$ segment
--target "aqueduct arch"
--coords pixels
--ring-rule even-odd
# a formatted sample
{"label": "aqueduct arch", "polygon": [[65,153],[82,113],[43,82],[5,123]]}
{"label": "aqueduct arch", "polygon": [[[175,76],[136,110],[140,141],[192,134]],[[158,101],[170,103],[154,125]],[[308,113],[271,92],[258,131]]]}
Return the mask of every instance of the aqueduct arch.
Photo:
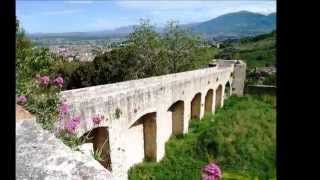
{"label": "aqueduct arch", "polygon": [[205,112],[212,112],[213,110],[213,89],[209,89],[207,92],[206,96],[205,97]]}
{"label": "aqueduct arch", "polygon": [[216,91],[215,96],[216,94],[215,109],[216,109],[220,108],[222,104],[221,100],[222,102],[222,85],[221,84],[217,87]]}
{"label": "aqueduct arch", "polygon": [[191,102],[191,119],[200,119],[201,107],[201,93],[197,93],[193,98]]}
{"label": "aqueduct arch", "polygon": [[172,134],[175,135],[183,134],[184,122],[184,102],[180,100],[171,105],[171,107],[167,110],[172,112]]}
{"label": "aqueduct arch", "polygon": [[156,120],[156,112],[151,112],[153,113],[148,113],[140,117],[130,128],[134,126],[143,126],[143,130],[144,154],[144,159],[148,161],[155,161],[157,156],[157,148],[156,139],[157,135]]}
{"label": "aqueduct arch", "polygon": [[231,86],[229,81],[228,81],[225,86],[224,97],[224,99],[226,99],[231,96],[232,92]]}
{"label": "aqueduct arch", "polygon": [[101,160],[99,160],[99,163],[109,170],[112,171],[112,167],[110,153],[109,131],[108,127],[97,127],[86,133],[81,137],[81,140],[84,140],[85,143],[89,143],[87,142],[93,143],[93,150],[95,153],[99,153]]}

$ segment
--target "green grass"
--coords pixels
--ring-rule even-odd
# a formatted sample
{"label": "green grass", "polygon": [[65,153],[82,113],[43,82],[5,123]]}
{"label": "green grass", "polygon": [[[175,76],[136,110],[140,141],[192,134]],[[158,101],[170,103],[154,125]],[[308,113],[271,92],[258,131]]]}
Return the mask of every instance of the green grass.
{"label": "green grass", "polygon": [[275,177],[275,121],[276,117],[275,106],[275,97],[259,97],[248,96],[244,97],[230,97],[225,103],[224,107],[218,110],[215,115],[208,114],[200,121],[192,121],[190,124],[189,133],[181,137],[172,137],[166,144],[166,152],[165,156],[159,163],[151,162],[144,162],[137,165],[129,170],[129,179],[133,180],[154,179],[158,180],[173,179],[184,179],[197,180],[201,179],[201,168],[209,162],[215,162],[221,166],[223,174],[223,179],[270,179]]}
{"label": "green grass", "polygon": [[228,48],[222,48],[219,53],[218,56],[222,54],[229,54],[229,57],[230,55],[232,59],[240,59],[244,60],[247,64],[248,68],[259,67],[263,67],[267,65],[275,65],[276,63],[276,33],[274,32],[272,33],[264,34],[259,36],[241,39],[240,42],[236,42],[228,44],[227,43]]}
{"label": "green grass", "polygon": [[254,67],[261,67],[267,65],[265,64],[275,65],[276,61],[276,34],[274,33],[268,33],[270,34],[266,34],[263,36],[256,36],[262,38],[250,38],[246,41],[236,45],[236,48],[240,49],[239,55],[241,59],[245,59],[247,63],[249,68]]}

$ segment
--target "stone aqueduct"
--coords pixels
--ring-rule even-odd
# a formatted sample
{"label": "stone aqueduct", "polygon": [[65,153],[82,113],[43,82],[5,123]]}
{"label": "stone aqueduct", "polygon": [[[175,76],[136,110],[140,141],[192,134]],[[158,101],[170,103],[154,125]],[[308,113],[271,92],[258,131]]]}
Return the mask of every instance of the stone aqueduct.
{"label": "stone aqueduct", "polygon": [[[103,152],[104,161],[99,162],[105,167],[111,171],[114,176],[120,179],[126,179],[128,169],[135,164],[141,162],[146,159],[158,161],[165,156],[165,144],[171,135],[183,134],[188,132],[188,127],[190,119],[197,119],[202,118],[205,112],[213,112],[219,107],[223,106],[224,98],[232,94],[241,96],[243,93],[246,65],[241,61],[229,60],[231,61],[223,61],[219,60],[215,66],[198,70],[128,81],[117,83],[65,91],[61,92],[61,97],[66,100],[72,110],[70,116],[76,116],[80,115],[82,119],[77,134],[80,137],[94,128],[93,134],[94,138],[92,142],[94,149],[100,146],[107,138],[108,142],[103,144]],[[105,119],[99,126],[92,126],[91,117],[96,114],[100,114],[104,115]]]}

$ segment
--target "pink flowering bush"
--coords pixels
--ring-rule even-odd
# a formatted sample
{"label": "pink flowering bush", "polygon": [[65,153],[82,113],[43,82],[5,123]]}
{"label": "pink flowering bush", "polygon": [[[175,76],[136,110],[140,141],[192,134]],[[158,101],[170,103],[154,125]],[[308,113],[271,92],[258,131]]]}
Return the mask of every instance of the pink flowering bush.
{"label": "pink flowering bush", "polygon": [[60,88],[62,88],[64,83],[64,79],[63,78],[59,76],[60,77],[58,77],[53,80],[53,84]]}
{"label": "pink flowering bush", "polygon": [[37,79],[39,84],[42,86],[47,87],[49,85],[50,81],[50,80],[49,76],[45,76],[47,75],[43,76],[37,75]]}
{"label": "pink flowering bush", "polygon": [[203,173],[202,180],[220,180],[220,179],[222,176],[221,170],[220,170],[219,166],[213,163],[211,163],[207,165],[203,168]]}
{"label": "pink flowering bush", "polygon": [[76,116],[78,117],[75,117],[70,120],[66,123],[65,127],[68,133],[73,134],[75,134],[77,128],[80,123],[80,116]]}
{"label": "pink flowering bush", "polygon": [[104,116],[102,115],[95,115],[92,117],[92,121],[94,125],[97,125],[101,123],[101,122],[104,118]]}
{"label": "pink flowering bush", "polygon": [[19,105],[23,105],[26,104],[27,100],[26,96],[20,95],[22,96],[18,96],[16,99],[16,101]]}

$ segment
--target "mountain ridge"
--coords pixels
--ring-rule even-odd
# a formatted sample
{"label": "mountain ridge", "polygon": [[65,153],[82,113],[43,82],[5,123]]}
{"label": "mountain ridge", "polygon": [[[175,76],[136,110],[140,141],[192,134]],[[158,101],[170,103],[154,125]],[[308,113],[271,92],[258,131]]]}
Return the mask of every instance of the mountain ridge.
{"label": "mountain ridge", "polygon": [[[265,33],[270,32],[276,28],[275,26],[276,12],[270,13],[267,15],[246,11],[237,11],[239,12],[228,13],[209,20],[207,21],[190,23],[188,24],[180,24],[181,27],[189,29],[193,32],[202,34],[205,38],[210,39],[220,36],[240,37],[249,36],[253,36]],[[105,37],[118,36],[122,37],[126,36],[134,30],[135,25],[129,25],[109,30],[105,30],[82,32],[48,33],[32,33],[28,34],[31,38],[54,37],[62,37],[60,38],[69,37]],[[163,32],[163,27],[156,27],[156,32]]]}

